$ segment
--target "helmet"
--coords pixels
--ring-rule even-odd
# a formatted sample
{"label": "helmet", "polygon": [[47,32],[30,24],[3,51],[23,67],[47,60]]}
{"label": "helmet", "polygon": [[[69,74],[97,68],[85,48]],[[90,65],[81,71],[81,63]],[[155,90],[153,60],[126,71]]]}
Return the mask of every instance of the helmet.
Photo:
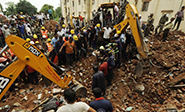
{"label": "helmet", "polygon": [[74,34],[74,30],[69,31],[72,33],[70,34]]}
{"label": "helmet", "polygon": [[79,38],[75,35],[74,34],[73,38],[76,42],[78,39]]}
{"label": "helmet", "polygon": [[65,27],[65,24],[63,24],[62,27]]}
{"label": "helmet", "polygon": [[98,49],[103,50],[105,49],[104,46],[99,46],[101,47]]}
{"label": "helmet", "polygon": [[39,42],[40,41],[36,41],[35,44],[38,44]]}
{"label": "helmet", "polygon": [[116,33],[117,33],[118,35],[122,32],[118,30]]}
{"label": "helmet", "polygon": [[42,27],[40,28],[45,30],[45,27]]}
{"label": "helmet", "polygon": [[33,37],[35,39],[37,39],[38,38],[36,34],[34,34]]}
{"label": "helmet", "polygon": [[23,14],[23,12],[20,12],[20,14]]}
{"label": "helmet", "polygon": [[29,42],[32,40],[30,38],[26,38],[26,41]]}
{"label": "helmet", "polygon": [[99,27],[100,27],[100,26],[99,22],[96,26]]}
{"label": "helmet", "polygon": [[34,45],[35,44],[34,41],[30,41],[30,44]]}
{"label": "helmet", "polygon": [[49,38],[46,40],[49,42],[51,42],[51,39]]}
{"label": "helmet", "polygon": [[22,16],[19,18],[24,19],[24,17]]}

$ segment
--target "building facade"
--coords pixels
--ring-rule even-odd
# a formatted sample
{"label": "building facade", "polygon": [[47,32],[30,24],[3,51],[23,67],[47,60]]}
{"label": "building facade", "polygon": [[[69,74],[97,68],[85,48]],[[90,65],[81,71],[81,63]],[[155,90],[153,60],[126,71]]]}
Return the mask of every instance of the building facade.
{"label": "building facade", "polygon": [[[175,16],[176,12],[183,6],[185,6],[185,0],[126,0],[130,3],[131,3],[135,4],[138,10],[139,14],[143,15],[142,16],[142,20],[145,21],[147,21],[148,15],[151,13],[155,14],[154,15],[154,26],[158,26],[157,25],[161,16],[165,13],[168,15],[170,21],[170,18]],[[61,5],[62,13],[66,20],[67,22],[67,18],[69,21],[69,15],[75,14],[74,15],[74,16],[78,16],[80,15],[84,16],[86,20],[88,20],[92,18],[92,12],[93,10],[97,10],[101,3],[115,2],[126,1],[124,0],[61,0]],[[181,25],[179,29],[185,31],[185,25],[185,21],[182,21]]]}
{"label": "building facade", "polygon": [[85,20],[90,20],[92,17],[92,12],[93,10],[97,10],[100,5],[100,4],[105,3],[114,2],[118,2],[121,0],[60,0],[60,3],[63,16],[65,18],[65,22],[69,21],[69,17],[70,17],[69,15],[77,16],[81,15],[81,16],[85,17]]}
{"label": "building facade", "polygon": [[[142,16],[142,20],[145,21],[147,21],[148,15],[151,13],[155,14],[154,15],[154,26],[157,26],[159,21],[161,17],[165,12],[169,18],[170,21],[170,18],[175,16],[176,13],[180,10],[182,6],[185,6],[185,0],[135,0],[134,2],[138,10],[139,14],[143,15]],[[180,30],[181,30],[185,31],[185,24],[184,26],[185,22],[183,20],[179,29]]]}

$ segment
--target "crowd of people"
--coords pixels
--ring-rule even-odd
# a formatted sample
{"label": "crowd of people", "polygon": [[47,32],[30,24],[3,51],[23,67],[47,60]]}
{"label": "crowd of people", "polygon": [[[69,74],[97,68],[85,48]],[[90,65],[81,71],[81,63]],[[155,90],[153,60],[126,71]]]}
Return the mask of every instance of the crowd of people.
{"label": "crowd of people", "polygon": [[[79,61],[81,57],[86,57],[88,51],[93,50],[97,50],[94,53],[97,58],[97,60],[93,68],[94,72],[92,80],[92,89],[95,96],[96,100],[92,102],[88,105],[82,102],[75,102],[75,92],[70,89],[66,89],[64,93],[64,97],[68,104],[59,108],[57,112],[61,112],[66,111],[66,112],[75,111],[87,111],[91,112],[98,111],[113,111],[111,103],[107,100],[102,97],[106,92],[106,87],[110,86],[113,78],[113,69],[118,68],[123,65],[127,63],[130,57],[128,55],[128,51],[133,44],[133,47],[135,43],[133,39],[132,33],[130,27],[122,31],[115,31],[109,22],[113,18],[109,11],[105,15],[107,19],[105,28],[101,24],[96,21],[91,21],[91,25],[84,25],[80,23],[82,25],[74,25],[74,27],[68,24],[56,24],[54,29],[51,28],[47,29],[43,25],[50,19],[52,19],[52,11],[48,9],[49,15],[47,19],[41,18],[42,13],[34,14],[30,16],[26,14],[21,13],[16,15],[12,15],[9,21],[3,21],[0,25],[0,45],[1,49],[6,45],[5,40],[6,37],[12,34],[20,37],[35,46],[43,52],[51,61],[57,65],[62,67],[71,68],[75,67],[74,63]],[[161,18],[158,25],[155,30],[155,35],[157,35],[163,32],[163,40],[165,41],[170,29],[172,29],[173,25],[172,23],[175,18],[171,18],[169,23],[166,24],[168,18],[165,13]],[[39,84],[38,72],[29,66],[27,65],[23,72],[21,74],[21,80],[26,81],[32,84]],[[16,57],[10,48],[8,51],[1,54],[0,61],[1,65],[0,66],[1,68]],[[153,23],[154,21],[153,14],[150,14],[146,26],[140,25],[144,31],[144,36],[147,37],[151,32],[154,28]],[[176,30],[178,29],[182,18],[183,18],[183,14],[184,6],[176,15],[176,19],[174,27],[178,23]],[[119,9],[115,4],[115,14],[117,15],[119,13]],[[10,91],[14,90],[14,85],[11,86]],[[79,19],[83,21],[81,16],[79,14]],[[158,34],[158,28],[161,29]],[[138,52],[133,50],[130,51]]]}

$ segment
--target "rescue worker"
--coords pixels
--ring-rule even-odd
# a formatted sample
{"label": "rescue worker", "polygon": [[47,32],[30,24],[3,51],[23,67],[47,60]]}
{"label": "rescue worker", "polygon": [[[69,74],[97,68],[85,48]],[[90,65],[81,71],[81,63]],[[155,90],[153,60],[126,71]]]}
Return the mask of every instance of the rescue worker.
{"label": "rescue worker", "polygon": [[66,30],[67,32],[66,27],[64,23],[62,26],[61,32],[64,34],[66,34]]}
{"label": "rescue worker", "polygon": [[41,27],[41,30],[42,38],[46,38],[47,40],[48,36],[48,31],[44,28],[46,27]]}
{"label": "rescue worker", "polygon": [[51,43],[51,39],[49,38],[48,37],[46,45],[47,47],[47,52],[51,52],[53,49]]}
{"label": "rescue worker", "polygon": [[39,37],[35,34],[34,33],[32,41],[34,42],[39,41],[38,38]]}
{"label": "rescue worker", "polygon": [[160,18],[159,23],[155,30],[155,35],[158,34],[158,28],[160,28],[159,33],[159,35],[162,31],[165,24],[168,20],[168,16],[167,18],[166,14],[165,14]]}
{"label": "rescue worker", "polygon": [[30,38],[26,38],[26,42],[30,42],[32,40]]}
{"label": "rescue worker", "polygon": [[154,17],[153,19],[153,14],[151,13],[148,17],[147,23],[146,27],[144,31],[144,35],[145,37],[148,36],[153,27]]}

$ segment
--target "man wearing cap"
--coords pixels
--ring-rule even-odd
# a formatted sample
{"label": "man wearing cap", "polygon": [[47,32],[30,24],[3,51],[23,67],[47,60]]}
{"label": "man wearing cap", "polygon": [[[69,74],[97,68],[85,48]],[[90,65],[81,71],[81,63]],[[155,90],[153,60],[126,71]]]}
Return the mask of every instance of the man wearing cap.
{"label": "man wearing cap", "polygon": [[3,35],[5,38],[10,35],[10,31],[7,25],[4,25]]}
{"label": "man wearing cap", "polygon": [[93,41],[93,49],[96,49],[97,43],[97,41],[98,35],[101,30],[100,24],[98,23],[95,28],[96,32],[96,35]]}
{"label": "man wearing cap", "polygon": [[42,38],[46,38],[47,40],[48,37],[48,33],[47,35],[48,31],[44,28],[46,27],[41,27],[41,30]]}

